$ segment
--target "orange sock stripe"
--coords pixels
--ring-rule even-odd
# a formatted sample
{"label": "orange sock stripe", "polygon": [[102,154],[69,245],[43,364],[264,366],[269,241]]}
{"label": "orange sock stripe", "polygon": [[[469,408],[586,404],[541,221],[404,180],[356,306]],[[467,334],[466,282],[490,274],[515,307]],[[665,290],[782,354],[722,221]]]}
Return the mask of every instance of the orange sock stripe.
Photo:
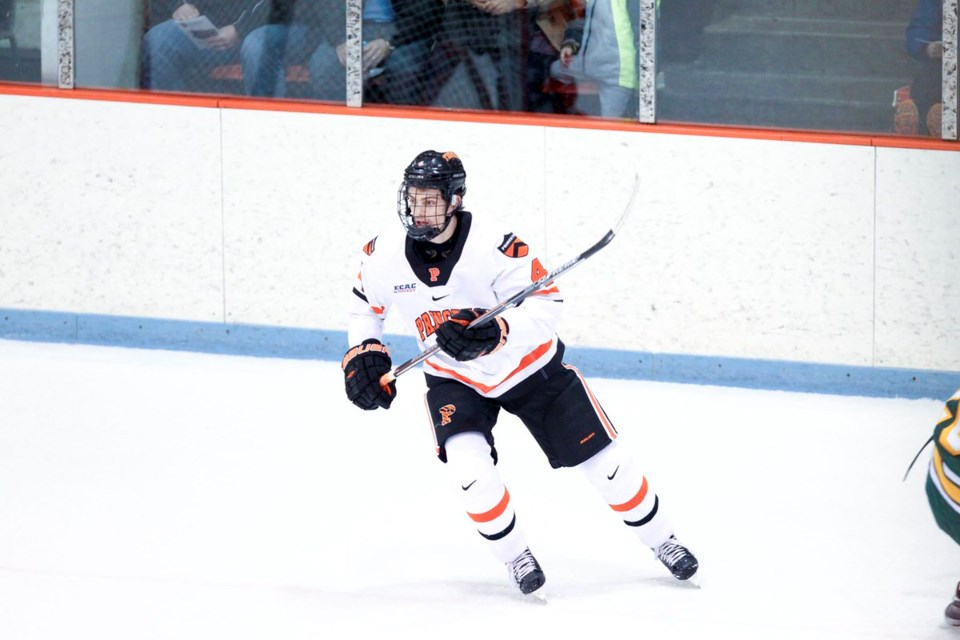
{"label": "orange sock stripe", "polygon": [[648,490],[648,482],[644,475],[642,484],[637,494],[633,498],[626,502],[618,505],[610,505],[613,510],[619,512],[624,512],[629,511],[639,505],[643,501],[647,494]]}
{"label": "orange sock stripe", "polygon": [[476,514],[467,512],[468,516],[474,521],[480,523],[484,523],[492,521],[504,513],[509,503],[510,496],[506,488],[505,488],[503,496],[499,503],[490,510],[484,513]]}

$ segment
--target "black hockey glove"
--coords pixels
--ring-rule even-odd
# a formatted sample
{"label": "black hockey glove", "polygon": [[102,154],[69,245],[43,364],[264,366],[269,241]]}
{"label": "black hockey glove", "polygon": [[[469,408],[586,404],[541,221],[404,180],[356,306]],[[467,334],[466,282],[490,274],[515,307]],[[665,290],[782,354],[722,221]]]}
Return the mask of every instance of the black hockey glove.
{"label": "black hockey glove", "polygon": [[492,353],[505,344],[509,328],[505,320],[499,316],[476,327],[467,327],[473,320],[485,313],[486,309],[470,308],[460,310],[452,315],[448,321],[441,324],[436,331],[437,343],[444,352],[459,361],[468,361]]}
{"label": "black hockey glove", "polygon": [[391,370],[392,364],[388,349],[376,339],[368,339],[359,345],[351,348],[342,359],[342,368],[344,372],[346,393],[349,400],[362,409],[367,410],[374,410],[380,407],[388,410],[396,395],[396,385],[395,381],[382,388],[380,384],[380,377]]}

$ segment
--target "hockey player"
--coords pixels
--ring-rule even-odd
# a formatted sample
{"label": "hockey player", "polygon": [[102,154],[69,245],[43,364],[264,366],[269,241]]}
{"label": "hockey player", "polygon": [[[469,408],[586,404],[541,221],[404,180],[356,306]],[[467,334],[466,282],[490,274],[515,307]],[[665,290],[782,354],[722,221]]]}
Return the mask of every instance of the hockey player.
{"label": "hockey player", "polygon": [[[936,425],[933,435],[934,447],[926,484],[926,494],[936,522],[941,529],[960,544],[960,408],[960,389],[947,402],[943,419]],[[945,619],[948,624],[960,627],[960,583],[958,583],[954,599],[945,609]]]}
{"label": "hockey player", "polygon": [[563,304],[559,289],[551,283],[494,319],[473,327],[467,326],[484,312],[548,273],[534,251],[515,234],[493,230],[463,208],[466,175],[462,162],[454,152],[422,151],[407,167],[397,196],[397,210],[403,229],[376,237],[364,246],[348,329],[349,348],[342,361],[347,397],[361,409],[389,408],[397,393],[395,381],[381,387],[380,378],[393,367],[387,347],[381,343],[385,315],[394,311],[417,337],[421,350],[438,343],[441,350],[423,362],[427,382],[426,404],[439,459],[448,465],[470,519],[497,559],[506,565],[511,581],[522,594],[536,593],[545,583],[544,571],[531,552],[508,491],[497,470],[493,428],[501,409],[517,416],[532,434],[553,468],[574,467],[582,471],[620,518],[680,581],[692,577],[698,569],[698,560],[676,538],[657,496],[636,461],[615,440],[617,432],[578,370],[563,362],[564,346],[555,331]]}

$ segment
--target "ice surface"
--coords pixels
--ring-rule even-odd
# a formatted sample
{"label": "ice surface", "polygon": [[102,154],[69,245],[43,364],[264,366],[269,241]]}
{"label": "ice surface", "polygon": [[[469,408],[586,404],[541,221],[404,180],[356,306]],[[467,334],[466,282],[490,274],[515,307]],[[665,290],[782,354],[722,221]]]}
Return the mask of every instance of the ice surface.
{"label": "ice surface", "polygon": [[548,605],[537,605],[512,596],[504,568],[493,559],[460,507],[457,487],[436,459],[422,403],[422,375],[413,371],[399,379],[399,397],[390,411],[361,412],[345,400],[338,363],[0,341],[0,637],[5,640],[122,639],[210,640],[363,638],[541,638],[935,639],[960,637],[942,624],[942,613],[960,576],[960,549],[934,525],[923,491],[929,448],[904,483],[905,468],[942,414],[942,401],[862,398],[597,379],[590,385],[621,432],[620,445],[633,448],[680,537],[701,558],[700,590],[675,582],[575,470],[552,470],[518,421],[505,414],[496,429],[501,471],[533,549],[547,573]]}

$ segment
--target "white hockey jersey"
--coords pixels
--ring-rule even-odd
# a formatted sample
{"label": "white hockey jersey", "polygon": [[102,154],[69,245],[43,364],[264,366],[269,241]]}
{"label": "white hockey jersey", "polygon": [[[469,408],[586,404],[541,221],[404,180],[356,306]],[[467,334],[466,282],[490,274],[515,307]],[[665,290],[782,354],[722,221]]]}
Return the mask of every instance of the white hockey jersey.
{"label": "white hockey jersey", "polygon": [[[384,321],[388,313],[398,313],[403,324],[417,339],[421,351],[435,344],[435,329],[460,308],[492,308],[549,272],[525,243],[512,233],[497,232],[487,228],[468,212],[460,212],[459,229],[456,243],[447,257],[436,263],[425,263],[413,249],[413,242],[400,230],[376,237],[365,245],[350,311],[348,339],[351,346],[371,338],[382,340]],[[506,344],[496,352],[467,362],[459,362],[440,351],[423,362],[424,371],[435,376],[460,380],[488,398],[500,396],[543,366],[557,353],[558,341],[555,328],[561,315],[562,299],[555,283],[548,283],[545,287],[529,296],[518,306],[502,313],[509,327]]]}

